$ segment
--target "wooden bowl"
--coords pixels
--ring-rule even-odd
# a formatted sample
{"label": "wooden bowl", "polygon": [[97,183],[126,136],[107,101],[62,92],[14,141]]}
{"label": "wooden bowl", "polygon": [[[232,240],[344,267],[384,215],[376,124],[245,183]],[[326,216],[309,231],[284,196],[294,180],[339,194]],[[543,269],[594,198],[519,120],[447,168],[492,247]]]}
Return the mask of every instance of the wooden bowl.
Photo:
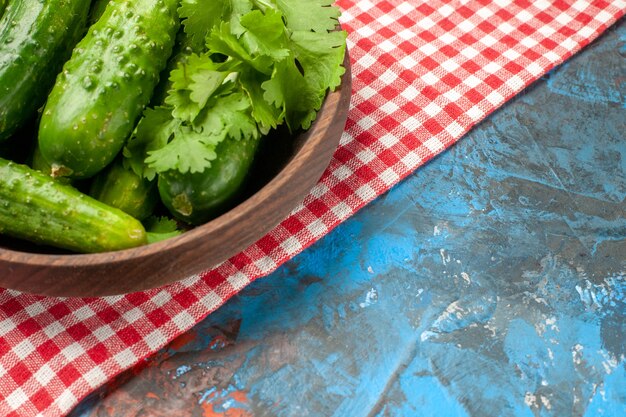
{"label": "wooden bowl", "polygon": [[10,240],[0,247],[0,287],[41,295],[90,297],[121,294],[163,286],[209,269],[241,251],[262,237],[285,218],[295,206],[299,204],[321,177],[339,143],[346,122],[351,92],[351,75],[347,52],[344,63],[346,70],[340,88],[328,94],[315,122],[309,130],[289,139],[287,146],[266,158],[273,166],[257,167],[266,172],[276,172],[272,177],[257,181],[248,198],[221,216],[203,225],[168,240],[128,250],[96,254],[65,254],[43,253],[42,247],[28,246]]}

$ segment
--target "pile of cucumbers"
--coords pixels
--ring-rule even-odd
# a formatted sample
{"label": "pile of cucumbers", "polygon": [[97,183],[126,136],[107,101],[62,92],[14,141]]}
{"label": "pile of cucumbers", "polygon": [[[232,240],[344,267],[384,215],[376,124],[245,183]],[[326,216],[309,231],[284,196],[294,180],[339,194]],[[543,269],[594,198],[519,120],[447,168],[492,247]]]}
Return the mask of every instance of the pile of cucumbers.
{"label": "pile of cucumbers", "polygon": [[[165,210],[160,200],[169,199],[164,206],[171,207],[173,197],[191,185],[202,187],[204,193],[191,193],[200,200],[184,202],[193,206],[193,212],[185,213],[184,206],[171,214],[188,225],[200,224],[229,206],[244,180],[254,157],[257,143],[224,142],[222,151],[211,167],[191,181],[173,173],[161,188],[122,165],[121,152],[147,105],[158,99],[160,74],[167,69],[175,47],[180,21],[177,12],[179,0],[96,0],[0,0],[0,234],[82,253],[113,251],[140,246],[149,243],[144,221],[155,214],[155,209]],[[11,161],[6,155],[15,147],[31,149],[29,157],[23,161]],[[22,133],[35,125],[32,135]]]}

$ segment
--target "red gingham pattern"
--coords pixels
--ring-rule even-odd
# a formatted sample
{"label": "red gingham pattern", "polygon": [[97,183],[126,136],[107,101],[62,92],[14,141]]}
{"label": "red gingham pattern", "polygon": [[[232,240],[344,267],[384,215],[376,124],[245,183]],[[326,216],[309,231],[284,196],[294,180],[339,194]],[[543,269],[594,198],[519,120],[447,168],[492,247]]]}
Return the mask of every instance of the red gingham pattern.
{"label": "red gingham pattern", "polygon": [[254,245],[213,270],[162,289],[115,297],[80,299],[38,297],[0,289],[0,416],[58,416],[68,413],[81,398],[113,376],[151,354],[188,329],[253,280],[267,274],[317,240],[369,202],[456,141],[474,125],[535,80],[592,41],[626,12],[625,0],[412,0],[408,1],[340,0],[343,27],[347,30],[353,77],[353,94],[348,121],[338,150],[320,182],[286,220]]}

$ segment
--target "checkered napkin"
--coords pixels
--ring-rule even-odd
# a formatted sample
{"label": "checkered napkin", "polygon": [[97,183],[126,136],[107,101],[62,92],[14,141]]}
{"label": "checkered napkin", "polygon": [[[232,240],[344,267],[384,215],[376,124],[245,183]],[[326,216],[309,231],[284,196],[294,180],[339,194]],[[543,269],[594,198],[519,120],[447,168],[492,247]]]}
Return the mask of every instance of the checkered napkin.
{"label": "checkered napkin", "polygon": [[625,13],[626,0],[387,0],[338,0],[343,13],[341,22],[349,34],[348,41],[353,71],[353,94],[348,121],[339,148],[323,177],[299,207],[267,236],[215,269],[162,289],[107,298],[75,299],[38,297],[0,289],[0,416],[58,416],[68,413],[80,399],[110,378],[154,352],[191,327],[256,278],[267,274],[320,238],[386,190],[459,139],[470,128],[546,72],[585,46]]}

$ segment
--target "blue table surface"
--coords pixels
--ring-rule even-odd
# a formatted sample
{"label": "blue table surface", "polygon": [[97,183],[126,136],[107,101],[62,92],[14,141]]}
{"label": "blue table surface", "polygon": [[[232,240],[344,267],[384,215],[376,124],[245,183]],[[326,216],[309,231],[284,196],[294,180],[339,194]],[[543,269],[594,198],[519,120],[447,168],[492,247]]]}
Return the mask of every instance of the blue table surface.
{"label": "blue table surface", "polygon": [[402,416],[626,416],[626,26],[623,21],[587,49],[543,78],[472,130],[458,144],[422,168],[268,277],[258,280],[171,345],[85,399],[72,413],[72,417],[103,416]]}

